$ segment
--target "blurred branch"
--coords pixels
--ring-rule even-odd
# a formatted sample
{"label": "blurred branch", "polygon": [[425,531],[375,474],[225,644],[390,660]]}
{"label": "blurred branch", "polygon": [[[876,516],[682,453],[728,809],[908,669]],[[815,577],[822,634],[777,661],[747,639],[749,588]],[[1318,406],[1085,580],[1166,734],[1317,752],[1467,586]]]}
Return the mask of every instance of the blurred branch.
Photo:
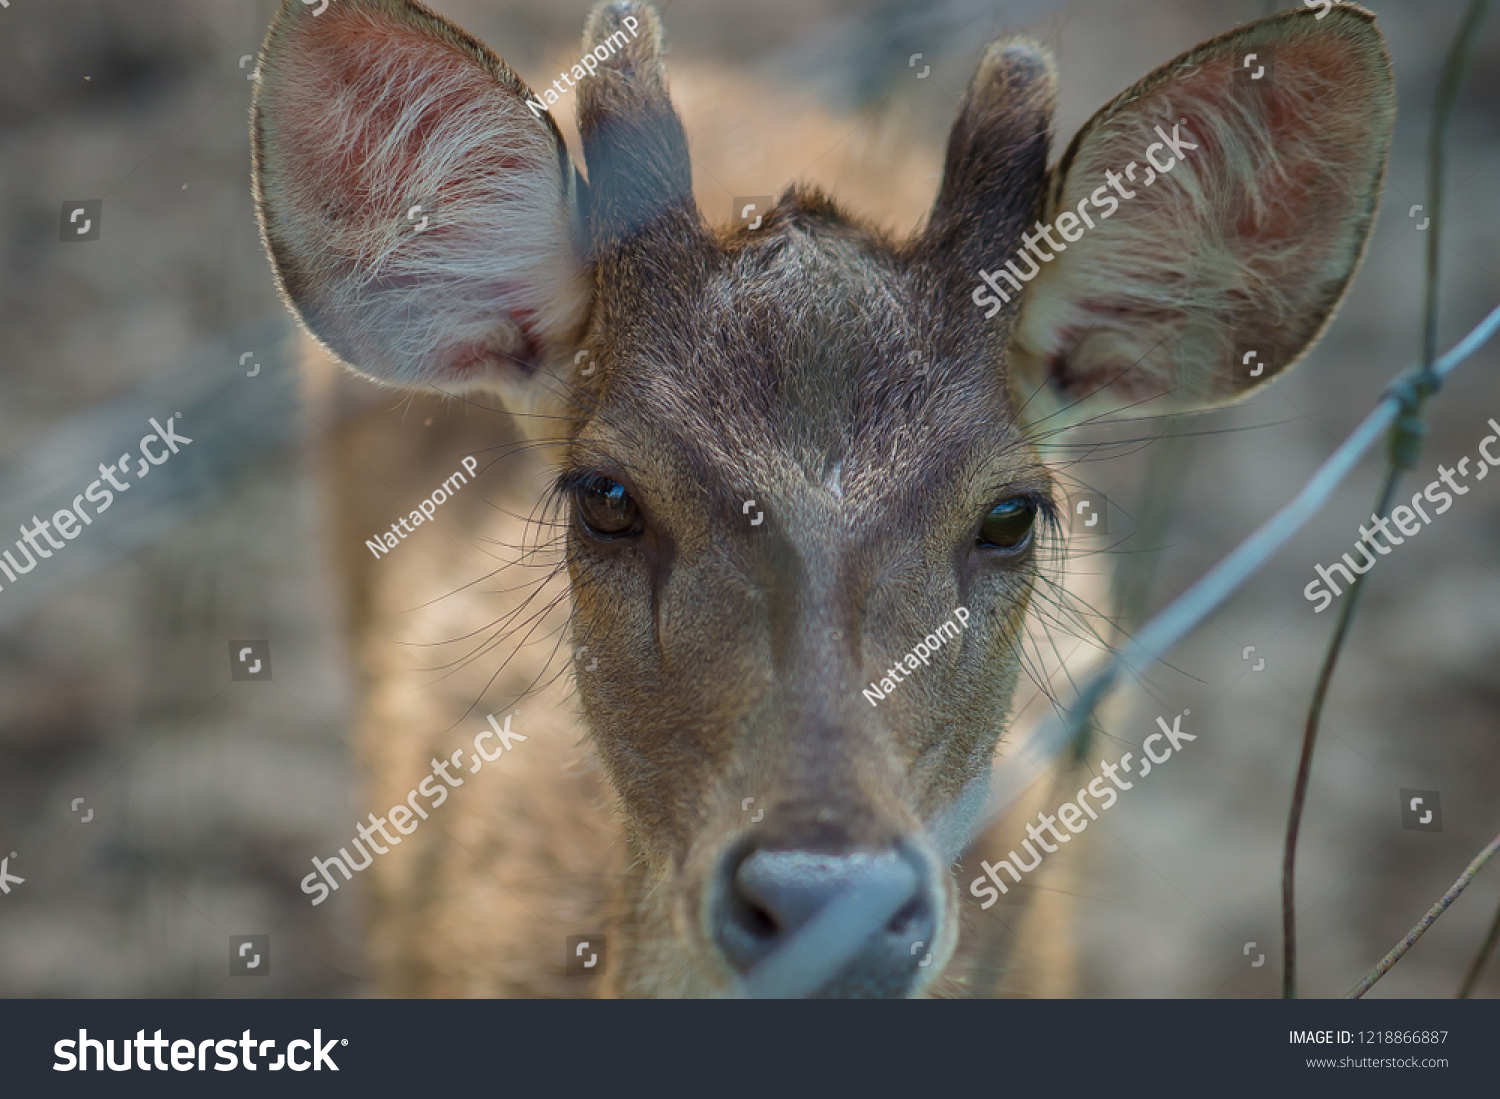
{"label": "blurred branch", "polygon": [[1359,999],[1394,966],[1436,920],[1458,897],[1500,847],[1500,835],[1497,835],[1470,863],[1462,875],[1428,912],[1386,956],[1352,989],[1346,994],[1345,999]]}
{"label": "blurred branch", "polygon": [[[1387,518],[1402,473],[1414,468],[1427,430],[1422,414],[1428,399],[1441,386],[1442,376],[1436,369],[1441,233],[1447,130],[1472,52],[1475,35],[1489,0],[1471,0],[1456,34],[1445,63],[1429,136],[1429,202],[1431,225],[1427,245],[1421,368],[1399,381],[1390,392],[1400,401],[1402,413],[1391,431],[1388,468],[1376,504],[1376,520]],[[1308,714],[1288,820],[1283,859],[1283,998],[1296,997],[1296,946],[1295,863],[1301,823],[1322,712],[1339,658],[1368,574],[1355,576],[1340,611],[1317,681]]]}
{"label": "blurred branch", "polygon": [[1478,981],[1500,936],[1500,908],[1498,908],[1486,938],[1472,963],[1456,997],[1460,999],[1468,998]]}
{"label": "blurred branch", "polygon": [[[1362,591],[1365,574],[1359,574],[1355,578],[1339,611],[1334,630],[1317,679],[1306,723],[1290,809],[1284,846],[1282,885],[1283,944],[1283,998],[1295,998],[1296,946],[1294,885],[1296,852],[1316,741],[1327,693]],[[1394,462],[1388,470],[1377,499],[1376,516],[1387,518],[1399,480],[1400,469]]]}

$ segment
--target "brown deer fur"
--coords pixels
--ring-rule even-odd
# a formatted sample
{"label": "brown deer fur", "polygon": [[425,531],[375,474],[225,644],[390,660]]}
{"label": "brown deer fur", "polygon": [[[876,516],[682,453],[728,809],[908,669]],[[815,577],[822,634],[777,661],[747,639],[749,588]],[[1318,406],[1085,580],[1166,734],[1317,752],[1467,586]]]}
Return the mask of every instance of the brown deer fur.
{"label": "brown deer fur", "polygon": [[[342,562],[363,700],[351,751],[367,773],[366,811],[396,804],[494,712],[529,738],[476,775],[366,874],[372,963],[381,990],[400,995],[714,995],[733,983],[705,922],[717,864],[756,828],[791,842],[914,843],[933,872],[939,932],[906,994],[1066,994],[1072,980],[1059,887],[1076,849],[986,914],[961,893],[930,823],[985,779],[1013,712],[1037,709],[1022,672],[1028,616],[1054,534],[1039,524],[1032,550],[1004,558],[974,549],[977,524],[999,500],[1021,496],[1055,510],[1061,491],[1042,457],[1050,433],[1085,416],[1204,407],[1238,397],[1232,351],[1259,338],[1275,375],[1306,350],[1330,317],[1365,247],[1394,116],[1388,66],[1370,15],[1350,5],[1280,14],[1218,38],[1159,70],[1103,108],[1048,170],[1054,67],[1040,47],[1012,41],[987,50],[957,116],[927,220],[937,153],[876,130],[842,145],[850,126],[815,109],[750,139],[686,141],[734,127],[727,114],[765,96],[731,74],[685,70],[669,97],[659,19],[644,3],[602,4],[587,21],[583,51],[640,28],[576,88],[578,170],[554,119],[532,117],[527,86],[487,49],[414,2],[341,0],[320,17],[286,0],[263,49],[255,118],[256,186],[265,237],[288,301],[327,349],[363,374],[418,391],[397,396],[315,365],[309,395],[331,420],[359,385],[374,395],[327,442],[331,536]],[[1070,208],[1182,118],[1199,149],[1051,262],[992,319],[972,296],[980,272],[1018,254],[1022,233]],[[639,538],[593,541],[550,487],[560,473],[623,483],[646,517]],[[754,231],[712,228],[752,160],[771,149],[800,182]],[[476,486],[453,495],[432,527],[377,561],[362,544],[438,486],[469,452],[482,460]],[[859,691],[963,604],[972,626],[876,708]],[[604,982],[563,977],[564,937],[602,931],[610,938]],[[1047,783],[975,843],[979,853],[1005,848],[1051,792]],[[1233,72],[1245,48],[1275,49],[1277,85],[1253,88]],[[431,195],[435,228],[415,239],[406,209]],[[752,498],[770,521],[751,532],[741,511]],[[752,796],[766,817],[753,825],[741,805]]]}

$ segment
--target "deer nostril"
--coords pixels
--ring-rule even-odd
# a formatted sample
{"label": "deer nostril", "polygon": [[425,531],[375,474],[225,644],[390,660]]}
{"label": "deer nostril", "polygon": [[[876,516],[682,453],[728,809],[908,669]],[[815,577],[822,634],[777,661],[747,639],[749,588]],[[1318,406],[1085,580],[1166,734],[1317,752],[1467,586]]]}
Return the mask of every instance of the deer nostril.
{"label": "deer nostril", "polygon": [[893,934],[904,935],[911,931],[918,925],[922,924],[926,918],[926,907],[920,897],[916,897],[906,904],[886,925],[886,930]]}
{"label": "deer nostril", "polygon": [[912,943],[931,944],[936,938],[937,916],[923,861],[894,846],[880,850],[816,851],[759,847],[727,856],[712,912],[713,935],[726,960],[742,974],[797,938],[797,932],[842,898],[862,895],[897,904],[895,914],[871,932],[846,961],[834,962],[833,977],[821,991],[822,995],[904,995],[930,954],[912,951]]}
{"label": "deer nostril", "polygon": [[748,900],[737,891],[728,903],[738,910],[734,914],[742,930],[755,940],[774,940],[780,933],[780,929],[774,916],[764,908]]}

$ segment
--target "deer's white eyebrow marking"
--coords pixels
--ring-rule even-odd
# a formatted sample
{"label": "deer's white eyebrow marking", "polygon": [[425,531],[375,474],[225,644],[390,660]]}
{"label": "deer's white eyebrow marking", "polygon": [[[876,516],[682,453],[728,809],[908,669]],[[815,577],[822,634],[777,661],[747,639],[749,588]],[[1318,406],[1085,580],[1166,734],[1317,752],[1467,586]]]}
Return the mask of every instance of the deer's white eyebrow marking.
{"label": "deer's white eyebrow marking", "polygon": [[825,480],[825,485],[837,498],[842,499],[841,475],[842,471],[842,459],[840,458],[835,464]]}

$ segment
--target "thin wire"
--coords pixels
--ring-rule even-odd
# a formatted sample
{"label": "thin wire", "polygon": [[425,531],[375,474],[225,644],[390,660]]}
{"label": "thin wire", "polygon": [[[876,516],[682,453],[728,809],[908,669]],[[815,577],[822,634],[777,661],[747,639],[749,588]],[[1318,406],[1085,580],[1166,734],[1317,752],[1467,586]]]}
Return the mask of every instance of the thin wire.
{"label": "thin wire", "polygon": [[[1085,682],[1068,722],[1051,719],[1038,726],[1019,754],[1042,765],[1069,744],[1100,700],[1109,692],[1122,672],[1139,674],[1167,652],[1239,589],[1325,505],[1337,488],[1404,409],[1403,398],[1395,391],[1421,368],[1413,366],[1397,383],[1286,505],[1159,614]],[[1500,330],[1500,305],[1496,307],[1433,367],[1437,377],[1442,380]],[[1009,800],[992,798],[989,816],[1003,809]]]}
{"label": "thin wire", "polygon": [[1493,951],[1497,941],[1500,940],[1500,908],[1497,908],[1496,914],[1486,937],[1471,965],[1455,998],[1465,999],[1470,996]]}
{"label": "thin wire", "polygon": [[[1402,400],[1404,414],[1397,420],[1390,438],[1388,468],[1377,502],[1375,522],[1387,517],[1403,472],[1413,469],[1427,430],[1422,414],[1427,401],[1440,386],[1443,378],[1433,369],[1437,343],[1443,196],[1446,160],[1446,135],[1472,49],[1473,39],[1489,0],[1471,0],[1457,31],[1444,66],[1429,136],[1429,195],[1431,232],[1427,240],[1421,368],[1394,391]],[[1283,869],[1283,999],[1296,997],[1296,947],[1295,864],[1299,835],[1322,712],[1337,664],[1364,587],[1365,573],[1355,577],[1340,612],[1318,678],[1306,723],[1284,846]]]}
{"label": "thin wire", "polygon": [[1359,999],[1385,975],[1465,889],[1490,858],[1500,849],[1500,835],[1497,835],[1470,863],[1461,876],[1427,913],[1407,934],[1357,985],[1346,994],[1345,999]]}

